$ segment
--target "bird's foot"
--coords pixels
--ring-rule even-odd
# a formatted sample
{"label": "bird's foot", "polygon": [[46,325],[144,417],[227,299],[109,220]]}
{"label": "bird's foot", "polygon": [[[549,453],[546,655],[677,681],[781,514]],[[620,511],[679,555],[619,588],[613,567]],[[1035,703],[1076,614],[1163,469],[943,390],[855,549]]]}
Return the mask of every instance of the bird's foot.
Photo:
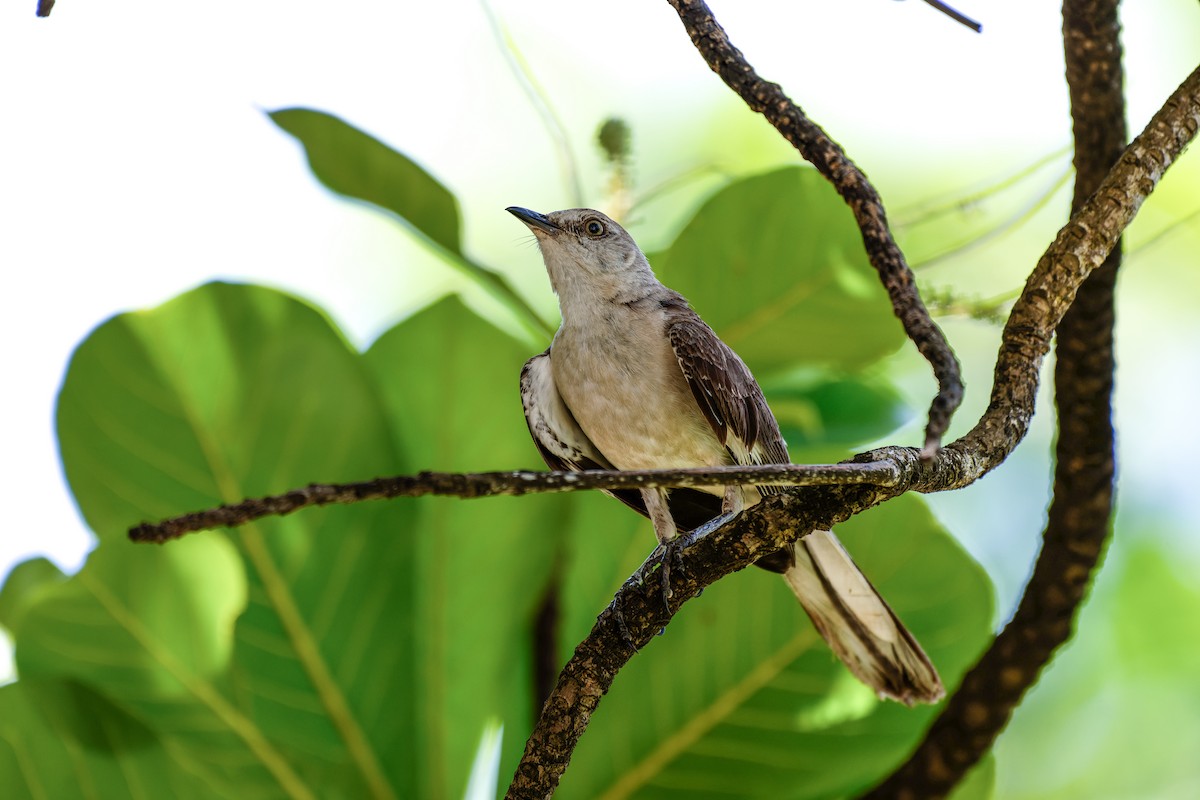
{"label": "bird's foot", "polygon": [[638,574],[651,574],[657,567],[662,599],[664,608],[669,616],[674,613],[671,602],[675,594],[670,585],[671,574],[673,569],[683,569],[679,559],[680,553],[689,540],[687,536],[678,536],[665,542],[661,542],[647,558],[642,567],[638,569]]}
{"label": "bird's foot", "polygon": [[[635,653],[640,649],[635,640],[625,619],[622,596],[627,589],[632,586],[640,587],[646,585],[643,575],[653,571],[654,567],[646,567],[653,562],[657,564],[660,570],[664,569],[662,558],[668,558],[669,549],[660,544],[650,555],[614,596],[613,611],[618,629],[625,644]],[[667,573],[661,578],[663,589],[664,605],[669,616],[672,612],[669,605],[670,590],[668,585],[670,565],[665,567]],[[658,636],[666,630],[660,629]]]}
{"label": "bird's foot", "polygon": [[614,612],[618,629],[624,642],[635,655],[639,649],[634,641],[624,617],[622,607],[623,603],[620,600],[620,593],[618,592],[614,604]]}

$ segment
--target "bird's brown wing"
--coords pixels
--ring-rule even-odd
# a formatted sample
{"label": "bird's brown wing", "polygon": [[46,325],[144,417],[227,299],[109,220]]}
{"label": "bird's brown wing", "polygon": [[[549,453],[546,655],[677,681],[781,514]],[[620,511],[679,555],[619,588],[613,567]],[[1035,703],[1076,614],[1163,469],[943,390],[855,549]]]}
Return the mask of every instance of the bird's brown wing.
{"label": "bird's brown wing", "polygon": [[[788,452],[777,423],[755,379],[742,361],[680,297],[679,303],[666,306],[668,317],[666,331],[683,374],[701,411],[719,440],[739,464],[789,464]],[[763,487],[765,493],[772,493],[769,488]]]}

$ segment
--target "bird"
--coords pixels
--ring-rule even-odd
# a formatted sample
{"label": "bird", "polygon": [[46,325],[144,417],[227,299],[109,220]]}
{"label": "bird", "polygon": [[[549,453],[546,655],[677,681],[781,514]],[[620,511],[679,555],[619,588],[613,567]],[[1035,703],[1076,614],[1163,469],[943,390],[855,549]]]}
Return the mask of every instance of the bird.
{"label": "bird", "polygon": [[[569,209],[544,214],[514,205],[506,209],[534,233],[563,319],[548,348],[525,363],[520,376],[521,401],[532,440],[550,469],[572,471],[592,469],[639,470],[790,463],[788,449],[763,393],[746,365],[700,317],[683,296],[659,282],[641,248],[617,222],[593,209]],[[945,695],[941,680],[929,658],[831,531],[813,531],[787,548],[760,559],[758,566],[781,574],[818,631],[849,670],[879,696],[906,703],[935,703]],[[660,548],[722,514],[737,514],[781,487],[732,485],[702,488],[617,490],[609,493],[651,520]]]}

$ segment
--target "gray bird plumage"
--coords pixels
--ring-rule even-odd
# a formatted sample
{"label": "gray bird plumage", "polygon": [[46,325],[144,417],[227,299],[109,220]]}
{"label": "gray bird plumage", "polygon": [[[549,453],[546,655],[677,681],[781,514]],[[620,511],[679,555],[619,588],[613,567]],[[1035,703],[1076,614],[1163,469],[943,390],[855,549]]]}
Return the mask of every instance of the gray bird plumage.
{"label": "gray bird plumage", "polygon": [[[548,350],[527,362],[521,374],[522,403],[531,435],[548,466],[554,469],[663,469],[740,464],[790,463],[786,445],[761,391],[745,364],[701,319],[682,296],[659,283],[635,241],[615,222],[594,209],[575,209],[544,214],[512,206],[507,210],[527,225],[537,238],[552,286],[558,297],[563,321]],[[907,703],[938,701],[944,694],[940,679],[919,645],[860,571],[832,532],[817,531],[759,564],[782,575],[822,635],[851,671],[879,694]],[[729,486],[698,490],[648,490],[611,493],[650,519],[661,544],[723,512],[739,512],[778,488]]]}

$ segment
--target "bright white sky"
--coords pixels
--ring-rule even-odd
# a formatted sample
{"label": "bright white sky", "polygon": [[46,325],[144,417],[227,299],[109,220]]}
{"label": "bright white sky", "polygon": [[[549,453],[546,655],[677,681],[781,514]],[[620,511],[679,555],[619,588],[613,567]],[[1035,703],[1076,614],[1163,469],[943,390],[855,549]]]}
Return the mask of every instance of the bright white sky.
{"label": "bright white sky", "polygon": [[[459,283],[384,218],[332,198],[312,181],[296,146],[269,123],[261,110],[301,104],[334,112],[415,157],[462,197],[468,247],[499,267],[524,268],[535,257],[502,209],[513,203],[548,209],[568,204],[544,131],[504,66],[478,0],[321,2],[306,0],[188,4],[61,0],[50,19],[34,18],[35,0],[0,4],[0,264],[6,287],[0,334],[4,365],[2,482],[7,498],[0,544],[0,577],[18,560],[44,553],[68,570],[78,566],[91,543],[61,479],[52,425],[55,394],[73,347],[100,321],[123,310],[153,305],[216,276],[286,287],[326,307],[357,343],[365,344],[398,317]],[[712,0],[718,18],[761,73],[778,81],[836,136],[884,189],[914,199],[922,165],[943,157],[964,167],[965,184],[1029,162],[1069,141],[1057,9],[1047,2],[962,0],[958,7],[986,24],[982,37],[959,27],[917,0],[816,0],[780,2]],[[675,131],[638,157],[646,181],[694,165],[704,131],[677,123],[701,120],[714,103],[736,104],[696,55],[667,3],[640,1],[495,0],[494,7],[539,76],[577,142],[586,142],[603,116],[621,113],[639,130]],[[1200,13],[1192,0],[1148,0],[1128,4],[1126,23],[1133,130],[1191,69],[1200,52]],[[897,150],[913,154],[907,165],[896,165]]]}

